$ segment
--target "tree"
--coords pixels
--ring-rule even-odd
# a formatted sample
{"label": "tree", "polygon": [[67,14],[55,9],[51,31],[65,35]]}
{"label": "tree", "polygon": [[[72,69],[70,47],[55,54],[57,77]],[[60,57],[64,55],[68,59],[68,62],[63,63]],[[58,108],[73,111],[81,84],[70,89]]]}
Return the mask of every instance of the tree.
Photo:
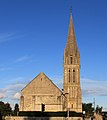
{"label": "tree", "polygon": [[12,109],[9,103],[5,103],[1,101],[0,102],[0,111],[2,115],[3,116],[7,116],[11,114],[12,114]]}
{"label": "tree", "polygon": [[86,111],[85,112],[86,117],[89,117],[93,115],[94,108],[92,107],[92,103],[83,103],[82,106],[82,111]]}
{"label": "tree", "polygon": [[97,105],[95,110],[96,114],[101,114],[102,112],[103,107],[101,106],[100,108],[99,105]]}
{"label": "tree", "polygon": [[19,105],[17,104],[15,104],[14,111],[14,116],[17,116],[19,111]]}

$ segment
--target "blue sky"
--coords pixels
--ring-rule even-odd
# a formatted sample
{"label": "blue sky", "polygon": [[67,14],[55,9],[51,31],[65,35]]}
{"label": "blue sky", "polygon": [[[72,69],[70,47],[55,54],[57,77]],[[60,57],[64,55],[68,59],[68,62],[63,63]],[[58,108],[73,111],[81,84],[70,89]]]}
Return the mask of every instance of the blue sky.
{"label": "blue sky", "polygon": [[0,0],[0,61],[0,99],[6,102],[10,102],[12,104],[18,102],[19,94],[20,90],[28,83],[37,75],[41,72],[44,72],[53,82],[59,86],[61,86],[63,79],[63,54],[67,38],[69,21],[70,19],[70,7],[72,4],[72,13],[77,43],[80,51],[81,57],[81,83],[83,94],[83,102],[93,102],[93,98],[95,98],[97,104],[101,105],[105,110],[107,107],[107,62],[106,64],[107,58],[107,23],[107,0],[47,0]]}

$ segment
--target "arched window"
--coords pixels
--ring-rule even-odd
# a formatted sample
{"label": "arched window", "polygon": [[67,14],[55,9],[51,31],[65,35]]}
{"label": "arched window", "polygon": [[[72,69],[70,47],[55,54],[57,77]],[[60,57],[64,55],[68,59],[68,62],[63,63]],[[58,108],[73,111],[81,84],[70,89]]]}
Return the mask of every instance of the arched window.
{"label": "arched window", "polygon": [[72,107],[73,109],[73,105],[72,103]]}
{"label": "arched window", "polygon": [[75,82],[75,70],[73,70],[73,82]]}
{"label": "arched window", "polygon": [[35,96],[32,96],[32,100],[35,101]]}
{"label": "arched window", "polygon": [[32,96],[32,109],[34,112],[35,108],[35,96]]}
{"label": "arched window", "polygon": [[21,109],[23,112],[24,108],[24,96],[21,96]]}
{"label": "arched window", "polygon": [[73,59],[71,55],[70,57],[70,64],[74,63],[73,62]]}

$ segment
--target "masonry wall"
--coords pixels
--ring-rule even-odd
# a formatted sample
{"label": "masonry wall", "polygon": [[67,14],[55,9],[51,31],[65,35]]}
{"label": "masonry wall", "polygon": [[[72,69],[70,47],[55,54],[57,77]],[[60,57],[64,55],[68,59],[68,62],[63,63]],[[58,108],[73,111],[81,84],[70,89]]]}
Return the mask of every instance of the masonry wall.
{"label": "masonry wall", "polygon": [[20,105],[20,111],[41,111],[42,107],[42,104],[46,105],[45,106],[45,111],[62,111],[63,109],[63,103],[64,99],[63,101],[64,96],[62,95],[62,91],[47,77],[44,73],[40,73],[37,77],[32,80],[21,92]]}
{"label": "masonry wall", "polygon": [[[51,118],[45,117],[28,117],[30,118],[26,117],[12,117],[14,116],[10,117],[8,116],[4,119],[7,120],[67,120],[67,118],[61,117],[49,117]],[[82,120],[82,118],[78,117],[70,117],[69,120]]]}

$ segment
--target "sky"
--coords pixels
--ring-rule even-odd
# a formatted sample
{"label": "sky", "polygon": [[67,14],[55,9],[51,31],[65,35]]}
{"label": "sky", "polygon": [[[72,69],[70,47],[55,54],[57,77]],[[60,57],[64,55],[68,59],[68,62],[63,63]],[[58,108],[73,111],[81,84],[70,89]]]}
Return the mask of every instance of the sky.
{"label": "sky", "polygon": [[44,72],[58,87],[62,88],[63,78],[63,58],[64,50],[66,43],[68,33],[68,29],[70,18],[70,8],[72,5],[72,13],[76,39],[80,53],[81,57],[81,75],[82,101],[87,103],[92,102],[94,98],[96,105],[103,106],[103,110],[107,110],[107,62],[106,64],[107,58],[107,26],[107,0],[31,0],[0,0],[0,100],[2,101],[11,103],[13,107],[15,103],[19,103],[19,98],[21,89],[31,81],[35,77],[41,72]]}

